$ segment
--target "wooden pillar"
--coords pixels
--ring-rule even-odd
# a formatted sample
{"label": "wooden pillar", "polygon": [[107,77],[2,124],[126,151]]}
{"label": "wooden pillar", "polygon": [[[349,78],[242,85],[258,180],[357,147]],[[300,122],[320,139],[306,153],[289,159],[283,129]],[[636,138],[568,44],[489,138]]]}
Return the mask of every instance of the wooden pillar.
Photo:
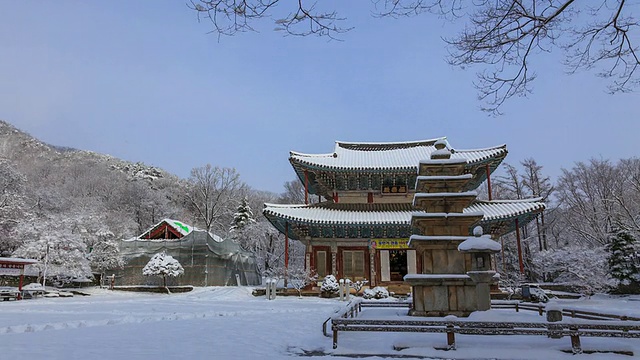
{"label": "wooden pillar", "polygon": [[520,274],[524,276],[524,268],[522,252],[521,241],[519,222],[517,218],[515,220],[516,232],[518,257]]}
{"label": "wooden pillar", "polygon": [[284,265],[284,280],[285,292],[288,284],[288,276],[289,254],[289,238],[288,234],[289,230],[288,222],[285,222],[285,253],[284,260],[285,264]]}
{"label": "wooden pillar", "polygon": [[377,285],[376,274],[377,273],[376,266],[375,257],[376,259],[376,252],[375,248],[369,251],[369,259],[370,263],[369,270],[369,283],[371,287],[375,286]]}
{"label": "wooden pillar", "polygon": [[20,272],[19,280],[19,284],[18,291],[19,289],[18,296],[18,300],[21,300],[22,298],[22,290],[24,278],[24,266],[26,265],[20,265],[22,266]]}
{"label": "wooden pillar", "polygon": [[491,201],[492,199],[492,192],[490,174],[490,166],[487,162],[486,167],[487,185],[488,196],[488,200]]}
{"label": "wooden pillar", "polygon": [[505,266],[505,262],[504,245],[504,239],[501,235],[500,239],[501,241],[501,256],[502,270],[503,274],[506,274]]}
{"label": "wooden pillar", "polygon": [[306,170],[304,170],[304,182],[305,200],[305,204],[308,204],[309,202],[308,193],[309,195],[308,188],[308,171]]}

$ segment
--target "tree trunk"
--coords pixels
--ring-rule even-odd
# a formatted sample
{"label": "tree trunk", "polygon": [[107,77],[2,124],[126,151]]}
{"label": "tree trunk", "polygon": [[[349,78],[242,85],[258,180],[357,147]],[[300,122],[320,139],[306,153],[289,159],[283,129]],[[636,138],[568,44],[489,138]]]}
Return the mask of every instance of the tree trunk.
{"label": "tree trunk", "polygon": [[544,211],[542,211],[540,217],[542,229],[542,236],[543,246],[544,250],[548,250],[547,238],[546,233],[546,228],[544,218]]}

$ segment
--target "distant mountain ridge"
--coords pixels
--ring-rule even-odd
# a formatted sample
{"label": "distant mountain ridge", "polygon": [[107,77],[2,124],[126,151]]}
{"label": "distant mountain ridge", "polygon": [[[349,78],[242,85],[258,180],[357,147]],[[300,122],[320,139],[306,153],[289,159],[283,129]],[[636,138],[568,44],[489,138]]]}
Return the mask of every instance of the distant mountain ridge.
{"label": "distant mountain ridge", "polygon": [[19,161],[24,158],[43,157],[49,157],[53,159],[62,158],[76,158],[96,161],[99,163],[103,163],[111,169],[120,171],[126,174],[132,179],[140,178],[151,179],[161,178],[169,176],[175,176],[162,169],[139,162],[131,162],[114,157],[110,155],[97,153],[92,151],[82,150],[70,147],[48,144],[15,127],[6,121],[0,120],[0,159],[12,161]]}
{"label": "distant mountain ridge", "polygon": [[67,238],[76,236],[91,237],[99,233],[112,233],[115,238],[126,238],[137,235],[162,218],[170,217],[187,220],[191,218],[183,205],[184,181],[162,169],[139,162],[135,163],[104,154],[45,143],[5,121],[0,120],[0,253],[9,254],[30,237],[52,237]]}

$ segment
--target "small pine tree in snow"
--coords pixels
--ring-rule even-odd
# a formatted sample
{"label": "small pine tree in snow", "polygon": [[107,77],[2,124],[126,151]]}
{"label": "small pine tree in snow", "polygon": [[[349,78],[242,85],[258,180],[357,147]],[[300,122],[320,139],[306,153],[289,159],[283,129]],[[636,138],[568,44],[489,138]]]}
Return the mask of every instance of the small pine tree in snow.
{"label": "small pine tree in snow", "polygon": [[254,216],[250,207],[248,203],[247,197],[244,197],[241,203],[238,207],[234,216],[230,230],[232,232],[241,232],[246,226],[256,222],[255,221]]}
{"label": "small pine tree in snow", "polygon": [[616,279],[621,287],[628,287],[638,283],[640,275],[640,268],[635,261],[635,253],[634,244],[636,240],[629,231],[621,229],[610,235],[610,241],[606,247],[609,254],[608,260],[609,268],[611,272],[611,276]]}
{"label": "small pine tree in snow", "polygon": [[161,276],[163,279],[163,285],[166,289],[166,277],[169,276],[173,277],[178,276],[184,273],[184,269],[178,261],[171,256],[166,254],[165,252],[161,252],[154,255],[145,266],[143,269],[143,276]]}
{"label": "small pine tree in snow", "polygon": [[322,282],[321,289],[321,293],[324,295],[329,295],[337,293],[339,290],[339,285],[337,279],[332,275],[326,275]]}

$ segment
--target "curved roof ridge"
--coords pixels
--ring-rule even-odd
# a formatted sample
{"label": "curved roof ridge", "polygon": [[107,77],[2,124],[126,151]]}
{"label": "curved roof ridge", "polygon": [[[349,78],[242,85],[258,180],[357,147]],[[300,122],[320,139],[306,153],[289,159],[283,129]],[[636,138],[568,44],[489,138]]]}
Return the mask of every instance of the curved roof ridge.
{"label": "curved roof ridge", "polygon": [[375,149],[384,150],[390,148],[403,148],[419,146],[431,146],[439,140],[443,140],[448,142],[446,136],[423,140],[403,141],[381,142],[370,141],[362,142],[340,141],[336,141],[335,149],[337,150],[340,148],[352,150],[371,150]]}
{"label": "curved roof ridge", "polygon": [[503,145],[499,145],[490,147],[483,148],[463,149],[451,149],[455,152],[470,152],[483,151],[487,151],[494,150],[502,148],[506,149],[507,145],[505,144],[501,144]]}
{"label": "curved roof ridge", "polygon": [[317,154],[301,153],[303,152],[290,151],[290,158],[291,156],[310,157],[318,158],[325,157],[333,157],[334,155],[334,153]]}
{"label": "curved roof ridge", "polygon": [[477,199],[473,202],[477,203],[481,203],[480,202],[488,204],[497,203],[520,203],[537,202],[541,202],[543,201],[543,197],[534,197],[536,198],[515,199],[507,199],[485,200],[481,200]]}
{"label": "curved roof ridge", "polygon": [[264,203],[263,209],[264,208],[270,207],[275,208],[294,208],[307,207],[310,205],[302,204],[284,204],[268,203]]}

